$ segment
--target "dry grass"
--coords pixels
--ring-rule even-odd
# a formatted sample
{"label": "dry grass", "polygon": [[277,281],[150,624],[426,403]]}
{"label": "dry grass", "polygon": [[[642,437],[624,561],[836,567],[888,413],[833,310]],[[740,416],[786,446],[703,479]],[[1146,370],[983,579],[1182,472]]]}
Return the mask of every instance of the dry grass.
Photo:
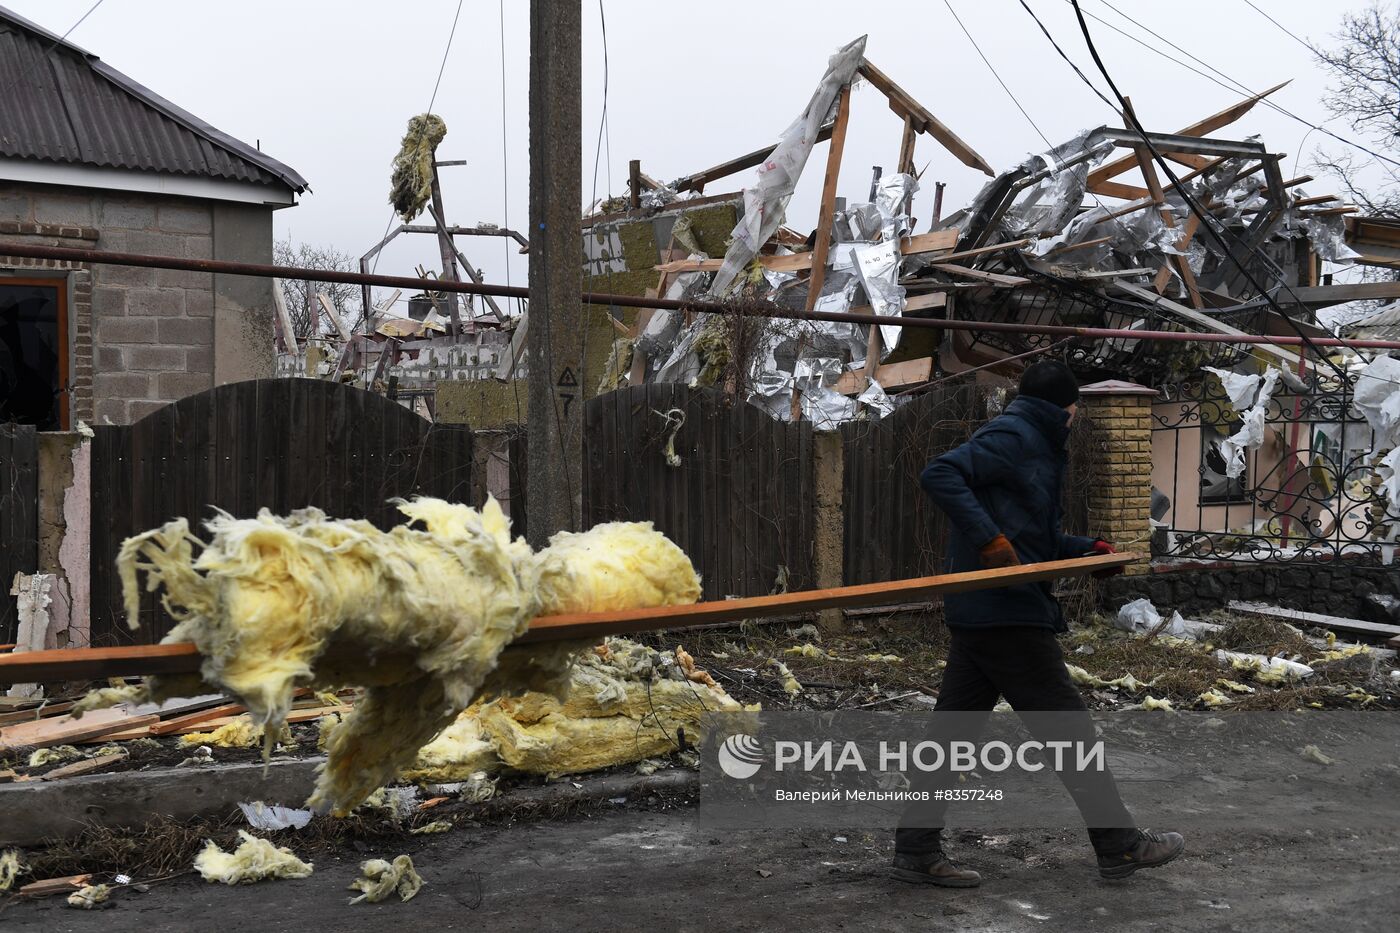
{"label": "dry grass", "polygon": [[1106,680],[1112,680],[1129,673],[1139,680],[1153,685],[1144,693],[1182,703],[1193,701],[1201,693],[1211,688],[1224,673],[1213,654],[1200,646],[1172,643],[1125,634],[1103,624],[1079,629],[1071,637],[1072,645],[1093,648],[1093,654],[1077,654],[1071,649],[1066,651],[1066,660]]}
{"label": "dry grass", "polygon": [[1271,657],[1281,655],[1289,657],[1316,654],[1317,650],[1310,641],[1292,627],[1281,621],[1258,617],[1223,614],[1215,619],[1225,626],[1211,639],[1216,645],[1234,651],[1256,653]]}

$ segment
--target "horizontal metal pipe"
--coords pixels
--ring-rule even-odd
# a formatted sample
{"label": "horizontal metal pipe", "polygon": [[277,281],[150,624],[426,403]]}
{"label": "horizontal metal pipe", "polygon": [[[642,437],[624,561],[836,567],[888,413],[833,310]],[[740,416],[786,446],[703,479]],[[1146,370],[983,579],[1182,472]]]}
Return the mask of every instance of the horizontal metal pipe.
{"label": "horizontal metal pipe", "polygon": [[[1359,349],[1400,349],[1400,340],[1349,340],[1319,337],[1242,335],[1158,331],[959,320],[852,313],[789,310],[775,305],[739,307],[720,302],[701,302],[584,291],[581,297],[588,304],[719,313],[742,313],[760,317],[908,327],[1102,339],[1125,339],[1174,342],[1336,347]],[[204,259],[144,255],[32,244],[2,243],[0,256],[170,269],[177,270],[418,289],[529,299],[527,287],[443,280]]]}

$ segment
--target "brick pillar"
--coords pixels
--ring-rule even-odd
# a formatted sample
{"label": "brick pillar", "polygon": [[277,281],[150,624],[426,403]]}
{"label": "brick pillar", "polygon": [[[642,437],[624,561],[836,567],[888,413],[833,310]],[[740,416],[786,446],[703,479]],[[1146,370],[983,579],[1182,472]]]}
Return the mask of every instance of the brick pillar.
{"label": "brick pillar", "polygon": [[1126,568],[1126,574],[1143,573],[1148,569],[1150,548],[1151,450],[1151,406],[1159,392],[1148,387],[1114,380],[1081,387],[1081,415],[1093,422],[1096,453],[1092,461],[1093,480],[1088,501],[1089,532],[1116,544],[1120,550],[1129,550],[1142,555],[1142,560]]}

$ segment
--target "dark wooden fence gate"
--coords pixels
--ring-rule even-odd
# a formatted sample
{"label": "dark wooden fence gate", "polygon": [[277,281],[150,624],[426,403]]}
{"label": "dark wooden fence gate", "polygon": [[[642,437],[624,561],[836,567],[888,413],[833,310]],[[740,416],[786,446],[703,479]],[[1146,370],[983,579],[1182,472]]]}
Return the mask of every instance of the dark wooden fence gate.
{"label": "dark wooden fence gate", "polygon": [[471,499],[472,440],[469,426],[433,424],[383,396],[322,380],[280,379],[233,383],[174,402],[129,426],[96,426],[92,460],[92,641],[94,645],[157,641],[169,628],[170,619],[150,594],[143,598],[138,631],[129,630],[123,617],[121,589],[113,561],[124,538],[183,516],[196,528],[217,507],[237,517],[253,517],[263,507],[281,515],[311,505],[337,518],[365,518],[386,529],[402,518],[388,499],[422,494],[462,501]]}
{"label": "dark wooden fence gate", "polygon": [[[703,577],[705,599],[768,594],[785,577],[789,590],[813,586],[814,491],[811,425],[779,423],[751,404],[734,403],[720,391],[672,384],[652,384],[626,388],[590,399],[585,405],[584,526],[611,520],[648,520],[686,551]],[[678,465],[667,463],[668,444],[672,439]]]}
{"label": "dark wooden fence gate", "polygon": [[38,474],[37,470],[38,454],[36,429],[33,425],[0,424],[0,644],[15,642],[17,621],[16,600],[9,594],[13,578],[18,571],[30,575],[38,569]]}

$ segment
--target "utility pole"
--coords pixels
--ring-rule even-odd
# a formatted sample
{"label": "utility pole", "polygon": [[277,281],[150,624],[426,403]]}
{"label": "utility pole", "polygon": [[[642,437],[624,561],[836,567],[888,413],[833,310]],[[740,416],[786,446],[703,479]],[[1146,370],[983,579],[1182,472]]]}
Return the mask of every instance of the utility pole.
{"label": "utility pole", "polygon": [[583,311],[581,301],[582,257],[580,214],[582,183],[581,62],[581,0],[532,0],[530,7],[530,75],[529,110],[530,178],[530,232],[528,358],[528,541],[540,548],[554,532],[581,529],[583,376],[582,359]]}

